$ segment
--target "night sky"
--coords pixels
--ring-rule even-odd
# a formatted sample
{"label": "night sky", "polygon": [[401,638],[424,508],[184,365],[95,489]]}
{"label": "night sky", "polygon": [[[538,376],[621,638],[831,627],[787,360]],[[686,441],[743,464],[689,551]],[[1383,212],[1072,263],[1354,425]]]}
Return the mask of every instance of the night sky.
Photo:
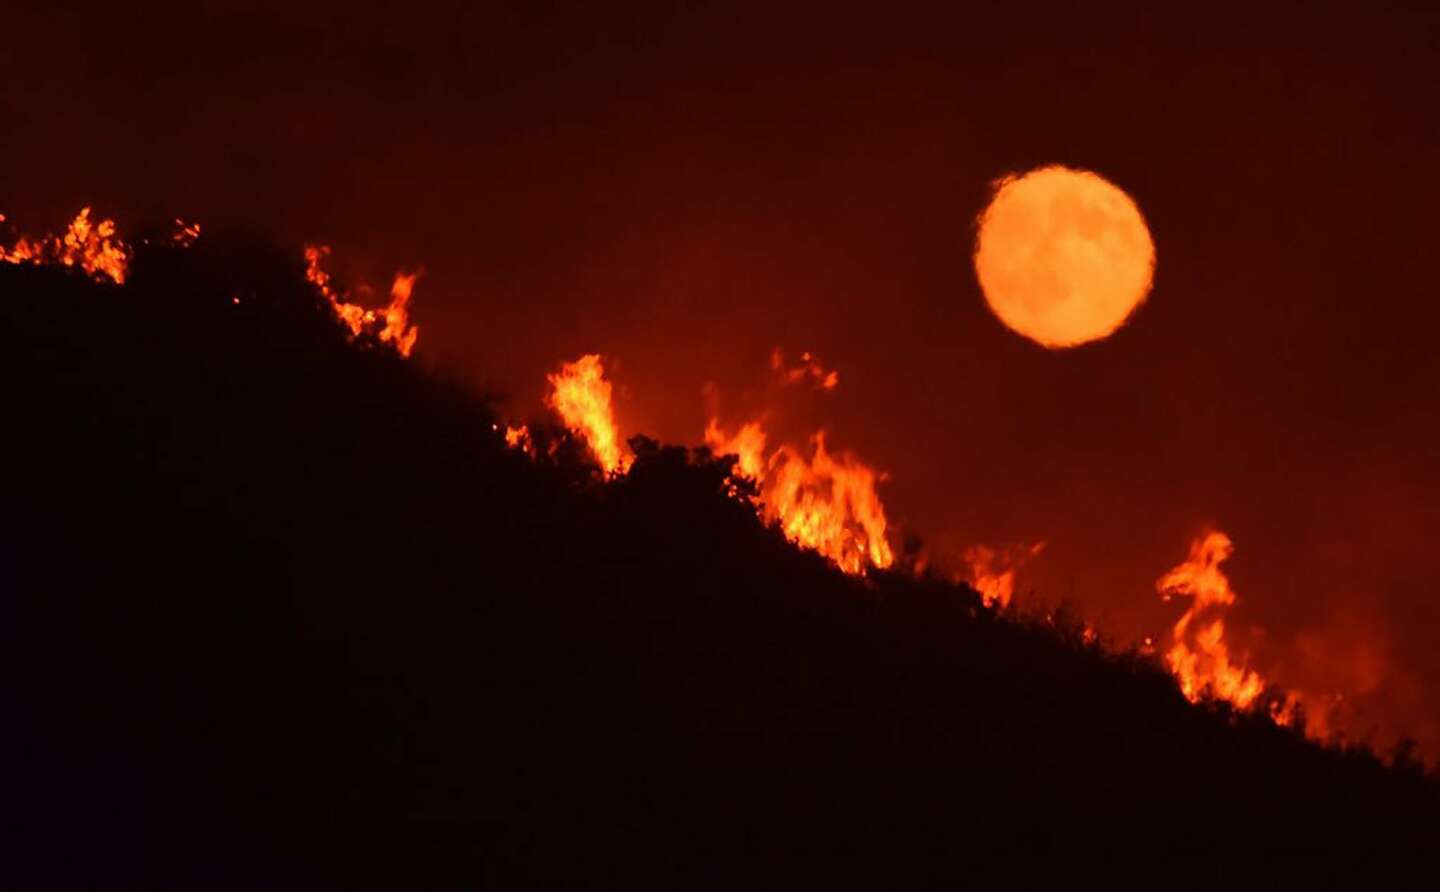
{"label": "night sky", "polygon": [[[85,204],[127,226],[182,217],[210,228],[255,230],[283,245],[333,244],[337,272],[383,284],[394,269],[425,267],[415,295],[420,360],[502,394],[516,418],[538,414],[546,370],[588,351],[605,355],[624,430],[697,444],[713,406],[732,422],[783,399],[792,439],[823,424],[831,442],[891,474],[881,489],[893,523],[943,557],[971,544],[1047,543],[1019,583],[1049,603],[1069,599],[1117,642],[1165,635],[1183,608],[1160,601],[1153,584],[1207,525],[1229,532],[1238,549],[1228,568],[1242,601],[1228,615],[1233,641],[1268,678],[1308,690],[1345,692],[1359,711],[1351,732],[1409,733],[1440,746],[1440,465],[1440,374],[1434,209],[1440,205],[1440,11],[1219,6],[1054,12],[1012,3],[944,11],[682,4],[576,11],[580,4],[343,4],[297,11],[295,3],[203,2],[67,12],[49,4],[6,4],[0,24],[0,211],[29,229],[56,229]],[[987,311],[970,264],[975,222],[998,176],[1055,162],[1096,171],[1129,192],[1148,219],[1158,257],[1154,293],[1130,323],[1107,341],[1052,353],[1008,331]],[[812,351],[842,375],[834,393],[770,393],[768,359],[774,347]]]}

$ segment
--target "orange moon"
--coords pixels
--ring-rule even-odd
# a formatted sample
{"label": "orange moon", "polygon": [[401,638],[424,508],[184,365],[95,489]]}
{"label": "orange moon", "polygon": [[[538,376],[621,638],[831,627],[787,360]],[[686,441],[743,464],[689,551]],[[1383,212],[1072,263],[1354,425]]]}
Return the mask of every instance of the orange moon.
{"label": "orange moon", "polygon": [[990,204],[979,217],[973,265],[990,310],[1010,329],[1050,349],[1067,348],[1104,338],[1116,331],[1146,298],[1151,289],[1155,265],[1155,249],[1147,226],[1137,205],[1123,190],[1093,172],[1052,165],[999,180]]}

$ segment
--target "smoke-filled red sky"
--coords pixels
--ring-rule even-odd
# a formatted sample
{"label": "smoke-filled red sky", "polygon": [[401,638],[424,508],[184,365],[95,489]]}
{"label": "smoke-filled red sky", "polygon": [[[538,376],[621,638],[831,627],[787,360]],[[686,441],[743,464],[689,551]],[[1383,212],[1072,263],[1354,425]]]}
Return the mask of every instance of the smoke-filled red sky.
{"label": "smoke-filled red sky", "polygon": [[[0,11],[0,210],[29,229],[58,228],[85,203],[122,225],[184,217],[212,230],[245,226],[292,245],[321,240],[335,246],[333,271],[383,284],[394,269],[425,265],[413,306],[422,334],[416,356],[506,394],[517,417],[539,414],[546,372],[588,351],[604,354],[623,430],[699,444],[715,394],[736,421],[767,379],[770,349],[811,350],[841,375],[838,389],[806,395],[796,426],[825,424],[831,448],[849,448],[891,475],[881,488],[893,523],[943,553],[971,544],[1048,543],[1021,574],[1019,589],[1075,602],[1100,630],[1122,641],[1166,634],[1182,608],[1159,600],[1154,584],[1207,524],[1226,530],[1237,545],[1228,569],[1241,599],[1227,617],[1232,642],[1277,682],[1351,694],[1372,721],[1440,745],[1440,465],[1434,210],[1440,203],[1440,18],[1433,8],[1329,15],[1322,4],[1270,12],[1246,6],[1052,12],[1013,4],[923,12],[716,3],[575,12],[582,4],[388,3],[323,9],[251,0],[65,12],[49,2]],[[1148,219],[1158,257],[1155,291],[1131,322],[1107,341],[1050,352],[1008,331],[987,311],[970,264],[975,222],[996,177],[1053,162],[1096,171],[1129,192]]]}

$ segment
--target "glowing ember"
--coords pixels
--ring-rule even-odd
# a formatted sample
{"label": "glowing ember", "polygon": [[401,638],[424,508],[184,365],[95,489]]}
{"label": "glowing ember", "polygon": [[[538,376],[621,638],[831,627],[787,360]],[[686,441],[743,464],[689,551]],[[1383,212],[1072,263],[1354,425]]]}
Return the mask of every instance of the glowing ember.
{"label": "glowing ember", "polygon": [[306,278],[317,288],[330,304],[337,317],[343,322],[355,338],[368,333],[382,342],[391,344],[402,357],[409,357],[418,338],[419,328],[409,323],[408,308],[414,285],[419,273],[397,273],[392,284],[389,304],[377,310],[367,309],[353,302],[348,293],[337,290],[332,277],[321,265],[330,252],[330,247],[322,246],[305,246]]}
{"label": "glowing ember", "polygon": [[174,245],[181,247],[191,247],[199,237],[201,232],[201,227],[199,223],[188,224],[179,218],[174,218],[174,224],[175,228],[170,239]]}
{"label": "glowing ember", "polygon": [[21,237],[8,249],[0,244],[0,260],[14,264],[27,263],[78,267],[94,278],[107,278],[117,284],[124,284],[131,252],[124,242],[117,238],[114,221],[107,219],[94,223],[90,219],[91,208],[85,207],[72,221],[63,236],[46,236],[36,239]]}
{"label": "glowing ember", "polygon": [[962,557],[970,572],[963,579],[979,593],[987,606],[1007,606],[1013,598],[1016,571],[1044,548],[1044,541],[1030,546],[1017,546],[1006,549],[997,549],[982,545],[975,545],[966,549]]}
{"label": "glowing ember", "polygon": [[727,436],[714,418],[705,431],[706,444],[717,454],[738,456],[737,471],[760,485],[759,509],[767,521],[777,523],[789,540],[827,556],[847,573],[860,574],[868,568],[890,568],[895,557],[886,536],[887,520],[875,486],[882,477],[849,453],[831,454],[825,447],[823,431],[812,436],[813,454],[809,459],[797,448],[784,444],[764,459],[766,436],[760,422],[753,421],[741,426],[733,436]]}
{"label": "glowing ember", "polygon": [[1224,622],[1217,616],[1207,622],[1196,619],[1205,611],[1216,612],[1235,603],[1236,597],[1227,578],[1218,566],[1234,552],[1232,542],[1223,532],[1213,531],[1193,541],[1188,559],[1158,580],[1157,589],[1167,597],[1181,595],[1193,598],[1192,605],[1175,625],[1172,633],[1173,643],[1166,655],[1167,662],[1178,680],[1183,694],[1194,703],[1207,693],[1242,708],[1249,706],[1263,691],[1264,683],[1258,673],[1232,662],[1224,638]]}
{"label": "glowing ember", "polygon": [[600,355],[588,354],[573,362],[563,364],[558,372],[547,375],[553,391],[546,397],[546,404],[559,414],[567,427],[586,442],[601,468],[608,475],[623,474],[634,460],[620,439],[613,412],[611,384],[605,380]]}

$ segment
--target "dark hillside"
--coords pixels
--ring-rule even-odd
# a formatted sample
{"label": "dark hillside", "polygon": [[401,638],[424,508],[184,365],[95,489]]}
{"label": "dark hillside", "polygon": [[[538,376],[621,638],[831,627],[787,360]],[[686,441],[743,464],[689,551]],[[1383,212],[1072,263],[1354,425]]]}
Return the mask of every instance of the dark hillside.
{"label": "dark hillside", "polygon": [[638,439],[632,473],[601,486],[572,442],[540,464],[505,448],[487,400],[386,348],[348,343],[290,258],[243,240],[205,237],[192,250],[142,249],[125,287],[102,286],[54,269],[0,266],[0,323],[6,333],[5,534],[0,549],[0,646],[10,659],[4,694],[7,823],[43,886],[295,886],[519,885],[526,879],[608,887],[643,880],[681,888],[733,874],[770,886],[794,868],[805,885],[908,871],[963,880],[991,867],[1024,885],[1039,871],[1074,876],[1076,852],[1108,883],[1132,853],[1203,851],[1208,871],[1239,870],[1260,855],[1290,877],[1349,859],[1400,866],[1436,840],[1435,787],[1410,767],[1386,768],[1367,753],[1323,750],[1260,717],[1192,707],[1152,662],[1083,645],[1076,627],[995,616],[966,588],[895,574],[856,580],[793,548],[725,490],[726,462]]}

